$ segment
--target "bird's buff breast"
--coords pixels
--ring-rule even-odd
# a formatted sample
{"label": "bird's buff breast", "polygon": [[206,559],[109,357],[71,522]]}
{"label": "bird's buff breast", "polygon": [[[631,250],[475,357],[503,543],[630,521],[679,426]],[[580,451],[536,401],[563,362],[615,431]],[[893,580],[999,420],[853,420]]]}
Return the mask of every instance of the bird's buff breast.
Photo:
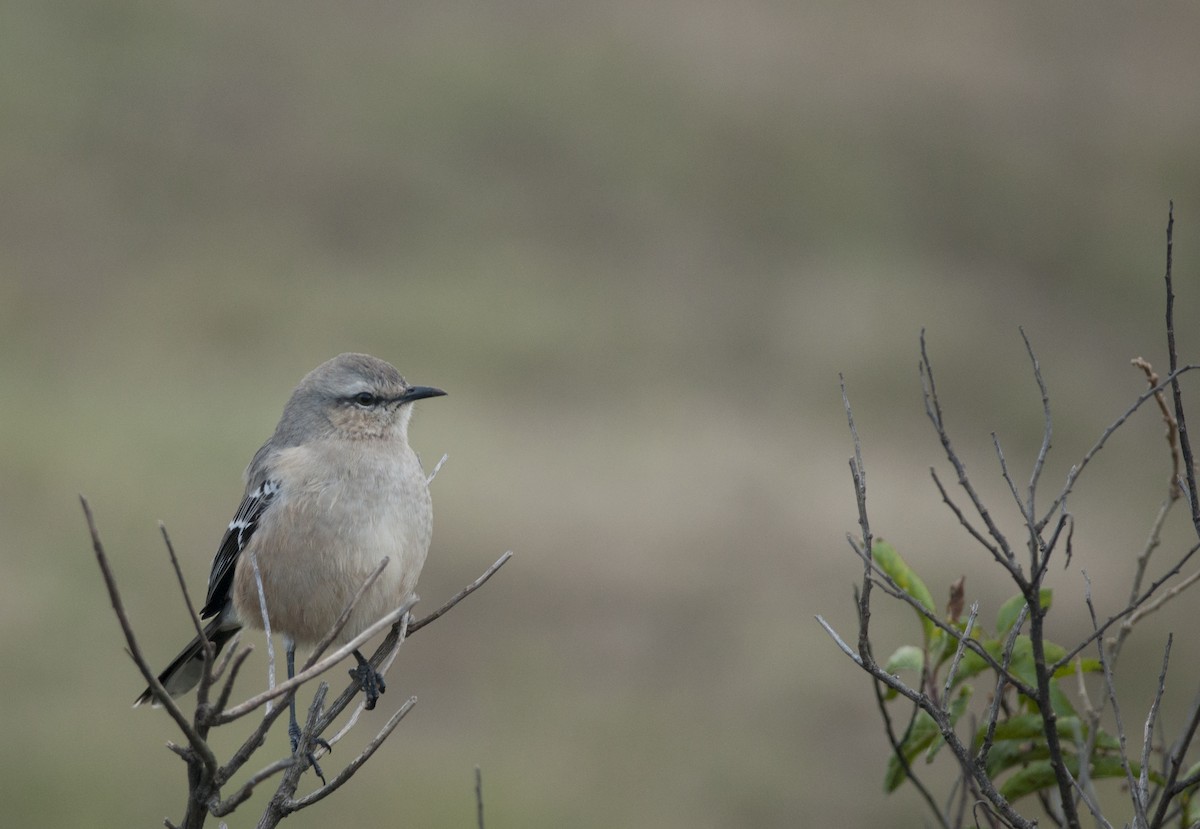
{"label": "bird's buff breast", "polygon": [[431,541],[432,513],[426,477],[414,452],[405,445],[384,448],[370,440],[360,446],[296,447],[282,451],[274,467],[282,489],[238,562],[233,592],[235,609],[243,624],[263,628],[259,596],[249,553],[253,552],[261,574],[272,631],[292,637],[298,644],[311,644],[322,638],[384,556],[390,561],[370,591],[362,597],[336,642],[345,642],[403,603],[414,590]]}

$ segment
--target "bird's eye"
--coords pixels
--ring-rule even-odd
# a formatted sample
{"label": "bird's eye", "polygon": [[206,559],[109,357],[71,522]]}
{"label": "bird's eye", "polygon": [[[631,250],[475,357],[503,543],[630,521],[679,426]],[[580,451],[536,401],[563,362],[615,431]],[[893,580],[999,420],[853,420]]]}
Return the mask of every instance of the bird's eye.
{"label": "bird's eye", "polygon": [[378,402],[378,398],[369,392],[364,391],[353,396],[353,401],[357,404],[364,407],[373,405]]}

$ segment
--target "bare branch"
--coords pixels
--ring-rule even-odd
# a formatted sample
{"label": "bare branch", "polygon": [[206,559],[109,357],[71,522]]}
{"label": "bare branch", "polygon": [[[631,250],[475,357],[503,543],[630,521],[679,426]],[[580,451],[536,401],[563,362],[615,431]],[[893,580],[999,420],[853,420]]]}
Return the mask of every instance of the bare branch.
{"label": "bare branch", "polygon": [[872,659],[869,633],[871,614],[870,604],[872,588],[871,572],[873,564],[871,552],[874,541],[867,512],[867,494],[866,471],[861,445],[848,395],[844,377],[839,374],[843,405],[854,447],[854,456],[849,463],[858,511],[862,548],[860,555],[864,563],[861,587],[858,593],[858,613],[859,627],[858,644],[859,650],[867,659]]}
{"label": "bare branch", "polygon": [[1015,579],[1024,579],[1019,563],[1013,559],[1009,559],[999,548],[971,524],[959,507],[950,497],[937,474],[935,469],[931,467],[930,474],[944,502],[956,516],[959,522],[975,540],[988,550],[996,561],[1006,568]]}
{"label": "bare branch", "polygon": [[1093,642],[1102,636],[1113,625],[1129,616],[1158,591],[1161,586],[1176,576],[1187,562],[1200,550],[1200,542],[1187,550],[1177,563],[1152,583],[1140,597],[1096,627],[1092,633],[1074,647],[1069,649],[1065,655],[1049,667],[1052,673],[1067,664]]}
{"label": "bare branch", "polygon": [[1045,552],[1043,541],[1035,524],[1033,516],[1027,510],[1027,506],[1022,500],[1015,483],[1009,473],[1005,457],[997,435],[993,431],[992,436],[994,448],[1000,465],[1002,477],[1007,484],[1014,501],[1026,525],[1029,534],[1030,568],[1034,580],[1037,581],[1037,574],[1043,570],[1047,555],[1038,555]]}
{"label": "bare branch", "polygon": [[966,644],[970,639],[979,610],[979,602],[972,602],[970,613],[961,638],[960,638],[953,658],[947,672],[944,684],[942,699],[943,709],[948,712],[950,700],[950,694],[959,665],[966,648]]}
{"label": "bare branch", "polygon": [[[1103,674],[1107,695],[1113,709],[1119,746],[1119,755],[1130,791],[1135,813],[1135,826],[1139,829],[1147,826],[1146,805],[1143,792],[1139,788],[1129,763],[1127,748],[1127,738],[1110,666],[1102,643],[1097,641],[1097,650]],[[1083,575],[1085,583],[1085,600],[1093,628],[1097,628],[1097,619],[1092,599],[1090,578],[1085,571]]]}
{"label": "bare branch", "polygon": [[209,812],[216,817],[221,817],[231,813],[251,796],[258,785],[278,773],[289,768],[295,762],[295,758],[289,756],[276,761],[270,764],[250,777],[233,795],[223,801],[215,800],[209,804]]}
{"label": "bare branch", "polygon": [[1177,370],[1178,354],[1175,337],[1174,316],[1174,298],[1172,268],[1173,264],[1173,202],[1170,202],[1168,220],[1166,231],[1166,264],[1164,277],[1166,297],[1165,324],[1166,328],[1171,385],[1175,411],[1175,417],[1191,508],[1192,524],[1200,535],[1200,495],[1197,491],[1195,464],[1187,429],[1181,389],[1178,377],[1182,370]]}
{"label": "bare branch", "polygon": [[297,811],[315,803],[337,790],[364,764],[394,730],[402,719],[416,703],[417,699],[414,695],[408,699],[389,719],[382,728],[357,757],[352,760],[334,779],[311,794],[288,804],[288,812]]}
{"label": "bare branch", "polygon": [[[1088,450],[1080,461],[1070,469],[1063,488],[1038,523],[1038,527],[1044,527],[1051,519],[1058,509],[1062,507],[1083,470],[1088,464],[1104,447],[1109,439],[1144,403],[1169,384],[1176,385],[1179,377],[1200,367],[1194,364],[1189,364],[1173,370],[1159,385],[1142,393],[1127,409],[1106,428],[1093,446]],[[1188,456],[1185,452],[1185,463]]]}
{"label": "bare branch", "polygon": [[[927,416],[933,425],[947,457],[957,474],[959,484],[967,494],[977,512],[987,528],[989,534],[1007,559],[1015,564],[1015,556],[1006,538],[992,518],[990,512],[971,483],[964,464],[954,449],[945,426],[944,419],[936,389],[931,363],[926,348],[924,328],[922,329],[920,339],[921,360],[919,366]],[[1019,572],[1010,568],[1010,573]]]}
{"label": "bare branch", "polygon": [[484,805],[482,789],[482,778],[480,766],[476,765],[475,770],[475,790],[477,810],[477,829],[484,829]]}
{"label": "bare branch", "polygon": [[478,578],[436,610],[427,616],[410,624],[408,628],[408,635],[412,634],[439,618],[472,593],[484,585],[513,555],[512,551],[507,551]]}
{"label": "bare branch", "polygon": [[297,673],[295,677],[252,697],[238,705],[221,713],[216,719],[217,724],[223,724],[239,718],[274,699],[280,697],[325,672],[349,656],[364,643],[391,625],[405,613],[413,605],[411,600],[378,620],[329,656],[307,669]]}
{"label": "bare branch", "polygon": [[878,680],[921,707],[933,720],[948,747],[978,787],[982,795],[1014,826],[1024,829],[1035,829],[1036,824],[1023,818],[999,792],[982,767],[971,763],[969,750],[959,738],[949,718],[939,705],[927,695],[913,689],[897,677],[888,673],[872,661],[868,663],[855,653],[826,621],[819,614],[816,619],[844,653]]}
{"label": "bare branch", "polygon": [[1200,781],[1200,772],[1179,780],[1186,754],[1194,739],[1200,724],[1200,692],[1193,700],[1185,726],[1171,748],[1166,760],[1166,780],[1162,787],[1162,793],[1154,816],[1149,825],[1153,829],[1163,826],[1167,816],[1168,808],[1175,797],[1188,788]]}
{"label": "bare branch", "polygon": [[870,582],[882,590],[891,597],[904,602],[918,612],[925,619],[959,643],[966,642],[965,646],[982,659],[995,671],[1006,671],[1006,681],[1022,693],[1034,699],[1036,691],[1017,677],[1007,672],[995,658],[977,640],[965,637],[961,631],[941,618],[938,614],[927,608],[901,587],[869,557],[859,548],[853,539],[848,539],[852,548],[860,557],[867,561],[870,569]]}
{"label": "bare branch", "polygon": [[1174,416],[1171,412],[1160,384],[1160,379],[1158,375],[1153,369],[1150,363],[1141,357],[1137,357],[1131,360],[1131,364],[1145,372],[1149,386],[1158,389],[1155,393],[1155,399],[1163,418],[1166,429],[1166,437],[1172,460],[1172,473],[1169,483],[1169,497],[1172,502],[1181,497],[1180,474],[1182,459],[1178,439],[1179,426]]}
{"label": "bare branch", "polygon": [[204,634],[203,623],[192,602],[178,558],[168,532],[164,523],[160,521],[159,528],[165,544],[187,610],[197,636],[200,638],[204,652],[205,668],[202,676],[208,674],[214,658],[212,644]]}
{"label": "bare branch", "polygon": [[[254,577],[259,604],[262,627],[266,640],[268,675],[268,690],[274,689],[276,685],[276,665],[272,631],[261,573],[257,560],[257,556],[254,550],[250,549],[247,553]],[[269,696],[266,701],[268,713],[270,711],[271,699]]]}
{"label": "bare branch", "polygon": [[974,761],[979,768],[986,768],[987,757],[994,742],[994,738],[1005,686],[1008,682],[1008,669],[1018,636],[1029,612],[1029,606],[1027,602],[1020,610],[1007,638],[1002,655],[1001,670],[997,672],[997,681],[985,721],[987,725],[984,738]]}
{"label": "bare branch", "polygon": [[142,653],[129,620],[105,551],[97,530],[89,502],[81,495],[80,500],[92,540],[94,552],[109,594],[112,606],[125,637],[129,653],[152,690],[155,699],[159,701],[187,738],[189,744],[210,774],[216,771],[217,761],[211,750],[164,688]]}
{"label": "bare branch", "polygon": [[1170,654],[1174,635],[1168,634],[1167,641],[1164,651],[1162,665],[1156,687],[1155,696],[1145,722],[1143,733],[1143,748],[1141,756],[1141,765],[1138,782],[1138,798],[1143,807],[1142,819],[1145,820],[1144,809],[1149,805],[1149,772],[1150,756],[1153,746],[1154,727],[1164,694]]}
{"label": "bare branch", "polygon": [[427,476],[426,483],[431,484],[441,469],[448,459],[448,454],[444,453],[432,470]]}
{"label": "bare branch", "polygon": [[1031,519],[1036,515],[1036,491],[1046,458],[1051,447],[1052,429],[1052,421],[1048,390],[1040,370],[1040,364],[1023,327],[1018,327],[1030,359],[1041,397],[1043,410],[1043,438],[1032,470],[1028,487],[1028,500],[1022,512]]}

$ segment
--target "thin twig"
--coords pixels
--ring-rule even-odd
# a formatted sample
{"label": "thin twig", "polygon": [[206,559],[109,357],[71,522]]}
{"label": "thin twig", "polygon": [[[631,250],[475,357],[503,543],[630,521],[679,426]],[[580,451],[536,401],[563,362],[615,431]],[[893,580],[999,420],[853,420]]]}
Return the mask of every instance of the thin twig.
{"label": "thin twig", "polygon": [[142,653],[127,614],[96,526],[89,502],[81,495],[80,500],[92,540],[94,553],[102,573],[112,606],[125,637],[129,653],[151,689],[155,699],[160,702],[182,732],[210,775],[215,773],[218,765],[215,756],[205,740],[199,734],[164,688]]}
{"label": "thin twig", "polygon": [[959,665],[966,648],[966,643],[971,637],[979,610],[979,602],[973,602],[971,606],[969,616],[946,675],[943,691],[943,708],[948,712],[950,701],[950,694]]}
{"label": "thin twig", "polygon": [[[1102,642],[1097,641],[1097,649],[1108,698],[1113,710],[1119,748],[1119,757],[1132,797],[1135,814],[1135,828],[1142,829],[1147,826],[1147,819],[1145,810],[1146,804],[1132,772],[1128,757],[1126,732],[1124,726],[1111,669]],[[1098,626],[1091,591],[1091,580],[1085,570],[1083,574],[1085,585],[1085,600],[1093,628]]]}
{"label": "thin twig", "polygon": [[1181,387],[1178,378],[1180,372],[1176,369],[1178,361],[1174,322],[1174,298],[1172,270],[1173,266],[1173,227],[1174,221],[1173,200],[1169,204],[1168,224],[1166,230],[1166,264],[1164,277],[1166,297],[1165,324],[1166,328],[1171,385],[1179,440],[1187,483],[1193,526],[1200,535],[1200,494],[1197,490],[1195,464],[1187,429]]}
{"label": "thin twig", "polygon": [[[1145,391],[1117,418],[1103,431],[1098,439],[1077,464],[1070,469],[1064,486],[1038,523],[1039,527],[1044,527],[1067,499],[1082,471],[1103,448],[1111,437],[1145,402],[1153,397],[1155,392],[1165,388],[1168,384],[1177,385],[1179,377],[1200,367],[1195,364],[1188,364],[1171,371],[1167,378],[1156,387]],[[1183,434],[1182,424],[1179,434]],[[1185,462],[1189,453],[1185,453]]]}
{"label": "thin twig", "polygon": [[1033,829],[1037,826],[1020,815],[996,788],[984,769],[969,762],[971,753],[958,736],[950,719],[930,697],[913,689],[897,677],[887,673],[883,668],[873,662],[864,665],[863,658],[853,651],[828,623],[819,614],[816,619],[843,652],[857,664],[864,668],[874,677],[921,707],[933,720],[946,744],[965,770],[969,770],[972,779],[988,802],[1012,824],[1020,829]]}
{"label": "thin twig", "polygon": [[[421,620],[406,625],[407,614],[394,624],[368,661],[377,669],[393,655],[403,638],[420,628],[439,618],[476,590],[483,586],[513,556],[512,552],[508,551],[495,562],[477,579],[454,596],[437,610]],[[322,733],[335,718],[341,714],[358,693],[358,683],[352,682],[328,707],[324,713],[317,733]],[[351,724],[349,724],[329,741],[335,744]]]}
{"label": "thin twig", "polygon": [[[256,585],[263,631],[266,639],[268,676],[268,690],[273,690],[276,686],[276,668],[275,653],[268,609],[261,572],[258,563],[255,551],[251,548],[247,553]],[[266,702],[268,714],[271,709],[271,698],[267,698]]]}
{"label": "thin twig", "polygon": [[1033,665],[1037,684],[1037,693],[1035,699],[1043,725],[1042,733],[1045,737],[1049,761],[1057,782],[1064,822],[1071,829],[1080,829],[1078,810],[1073,797],[1074,786],[1073,777],[1066,763],[1057,728],[1058,715],[1051,699],[1051,684],[1054,674],[1047,666],[1045,629],[1044,625],[1047,609],[1040,602],[1041,578],[1040,574],[1029,587],[1026,596],[1030,614],[1030,627],[1029,638],[1032,648]]}
{"label": "thin twig", "polygon": [[408,635],[412,634],[439,618],[472,593],[484,585],[513,555],[512,551],[507,551],[478,578],[429,615],[411,623],[408,628]]}
{"label": "thin twig", "polygon": [[1117,613],[1111,616],[1083,640],[1070,649],[1058,660],[1049,667],[1051,674],[1068,663],[1097,639],[1101,637],[1112,625],[1124,619],[1133,613],[1152,596],[1157,592],[1160,587],[1179,573],[1183,567],[1200,549],[1200,542],[1188,549],[1178,562],[1165,573],[1153,582],[1139,598]]}
{"label": "thin twig", "polygon": [[182,569],[169,534],[164,523],[160,521],[159,528],[162,536],[185,603],[185,605],[197,636],[200,638],[204,654],[205,674],[207,674],[214,658],[212,644],[204,634],[203,623],[191,600]]}
{"label": "thin twig", "polygon": [[406,603],[378,620],[329,656],[272,689],[268,689],[225,711],[217,718],[218,724],[223,724],[244,716],[267,702],[283,695],[325,672],[349,656],[364,643],[392,624],[407,611],[412,603]]}
{"label": "thin twig", "polygon": [[216,702],[213,706],[212,714],[223,711],[228,702],[238,675],[246,660],[253,651],[252,647],[239,648],[240,632],[231,640],[224,662],[229,665],[229,674],[222,686]]}
{"label": "thin twig", "polygon": [[1173,599],[1200,580],[1200,571],[1196,571],[1165,592],[1154,601],[1142,604],[1128,616],[1118,629],[1121,634],[1131,630],[1138,622],[1162,608],[1167,602]]}
{"label": "thin twig", "polygon": [[997,672],[997,681],[987,715],[985,735],[974,761],[978,767],[986,769],[987,757],[994,742],[995,731],[998,723],[1000,707],[1004,696],[1004,688],[1008,681],[1008,669],[1018,636],[1029,612],[1029,604],[1025,603],[1021,608],[1008,634],[1002,655],[1001,670]]}
{"label": "thin twig", "polygon": [[254,774],[232,795],[224,800],[215,800],[209,804],[209,812],[216,817],[221,817],[231,813],[251,796],[258,785],[276,774],[290,767],[295,761],[294,757],[288,756],[275,761]]}
{"label": "thin twig", "polygon": [[968,477],[965,465],[954,449],[945,426],[944,418],[937,393],[931,362],[927,353],[924,328],[920,336],[920,346],[921,358],[919,366],[927,416],[933,425],[947,457],[957,474],[959,484],[967,494],[977,512],[987,528],[988,532],[1008,560],[1015,563],[1015,556],[1006,538],[992,518],[989,511]]}
{"label": "thin twig", "polygon": [[1162,665],[1158,679],[1154,700],[1148,713],[1143,732],[1143,747],[1141,757],[1141,766],[1138,781],[1138,797],[1143,807],[1141,818],[1145,819],[1144,810],[1149,802],[1149,770],[1150,756],[1153,746],[1154,727],[1164,694],[1170,654],[1173,640],[1173,635],[1169,633],[1164,651]]}
{"label": "thin twig", "polygon": [[[871,559],[868,566],[871,570],[871,583],[878,587],[891,597],[907,604],[915,610],[926,620],[958,642],[966,641],[966,647],[981,658],[992,670],[1003,671],[1001,664],[983,646],[978,640],[965,638],[962,632],[944,620],[935,612],[925,606],[901,587]],[[1014,675],[1008,674],[1005,679],[1021,693],[1034,698],[1037,691]],[[863,560],[868,559],[852,538],[848,538],[851,547]]]}
{"label": "thin twig", "polygon": [[448,454],[444,453],[427,477],[426,482],[427,486],[431,484],[441,469],[448,459]]}
{"label": "thin twig", "polygon": [[[1161,543],[1161,533],[1168,514],[1178,499],[1168,496],[1162,503],[1152,525],[1145,544],[1137,559],[1128,602],[1132,605],[1137,602],[1151,556]],[[1115,666],[1125,641],[1136,623],[1128,618],[1118,628],[1116,636],[1109,641],[1110,656]],[[1130,617],[1140,617],[1154,611],[1148,607],[1135,610]],[[1180,591],[1181,586],[1177,585],[1167,592],[1174,594]],[[1165,601],[1161,599],[1153,603],[1155,609]],[[1196,576],[1189,576],[1184,582],[1189,583]]]}
{"label": "thin twig", "polygon": [[[1155,394],[1155,399],[1166,427],[1166,437],[1172,460],[1172,473],[1169,486],[1169,496],[1171,501],[1177,500],[1182,494],[1180,483],[1180,474],[1182,459],[1178,440],[1179,426],[1167,403],[1163,390],[1160,388]],[[1149,386],[1154,388],[1159,386],[1160,378],[1148,361],[1141,357],[1131,359],[1131,364],[1145,372]]]}
{"label": "thin twig", "polygon": [[993,432],[991,436],[1000,467],[1003,480],[1007,483],[1014,501],[1026,525],[1029,535],[1030,569],[1036,579],[1039,572],[1044,569],[1045,561],[1048,557],[1048,553],[1041,538],[1033,517],[1019,493],[1015,482],[1009,473],[1007,463],[997,434]]}
{"label": "thin twig", "polygon": [[1153,829],[1163,826],[1167,815],[1168,807],[1176,796],[1200,780],[1200,772],[1179,780],[1185,758],[1200,725],[1200,692],[1193,700],[1185,726],[1171,748],[1166,760],[1166,779],[1162,787],[1162,794],[1153,819],[1149,825]]}
{"label": "thin twig", "polygon": [[1032,365],[1034,376],[1041,396],[1043,411],[1043,438],[1032,470],[1028,487],[1028,500],[1023,512],[1031,518],[1036,515],[1035,499],[1040,476],[1050,449],[1053,429],[1048,390],[1041,373],[1039,360],[1023,327],[1018,327]]}
{"label": "thin twig", "polygon": [[480,766],[475,765],[475,791],[477,811],[477,829],[484,829],[484,804],[482,786],[482,776]]}
{"label": "thin twig", "polygon": [[416,703],[417,699],[414,695],[408,699],[389,719],[383,727],[358,756],[353,759],[333,780],[305,797],[293,801],[288,804],[288,812],[296,811],[317,802],[340,788],[374,753]]}
{"label": "thin twig", "polygon": [[844,408],[854,448],[854,456],[849,463],[858,511],[864,566],[861,589],[858,598],[858,610],[859,628],[858,643],[859,651],[867,658],[872,659],[869,631],[870,627],[872,579],[871,579],[873,539],[867,509],[867,479],[860,438],[856,427],[844,377],[839,372],[839,380]]}
{"label": "thin twig", "polygon": [[990,552],[995,560],[1016,577],[1024,578],[1019,563],[1014,560],[1010,560],[996,545],[971,524],[962,511],[950,497],[934,468],[930,467],[930,474],[944,502],[955,515],[959,522],[973,538]]}
{"label": "thin twig", "polygon": [[[876,679],[872,683],[877,707],[884,725],[884,731],[894,756],[901,767],[908,782],[912,784],[935,817],[942,829],[952,829],[944,811],[939,808],[932,794],[911,765],[903,750],[903,737],[897,736],[884,692],[885,685]],[[915,704],[904,733],[908,734],[920,710]],[[857,590],[854,602],[858,603]]]}

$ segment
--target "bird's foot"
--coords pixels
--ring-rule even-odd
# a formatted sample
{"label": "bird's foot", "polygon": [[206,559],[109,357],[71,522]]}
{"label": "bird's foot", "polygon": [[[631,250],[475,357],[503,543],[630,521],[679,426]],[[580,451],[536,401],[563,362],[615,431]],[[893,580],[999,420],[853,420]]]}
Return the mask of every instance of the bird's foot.
{"label": "bird's foot", "polygon": [[350,677],[359,683],[366,697],[364,707],[368,710],[373,710],[380,695],[386,691],[386,684],[383,677],[368,661],[355,650],[354,654],[359,662],[358,666],[349,671]]}
{"label": "bird's foot", "polygon": [[[297,722],[293,720],[289,725],[289,735],[292,753],[295,757],[300,742],[301,730]],[[313,752],[309,751],[304,755],[308,765],[312,767],[317,776],[321,779],[323,785],[327,784],[326,780]],[[332,751],[332,745],[322,737],[314,737],[312,741],[314,747],[322,747],[328,752]]]}

